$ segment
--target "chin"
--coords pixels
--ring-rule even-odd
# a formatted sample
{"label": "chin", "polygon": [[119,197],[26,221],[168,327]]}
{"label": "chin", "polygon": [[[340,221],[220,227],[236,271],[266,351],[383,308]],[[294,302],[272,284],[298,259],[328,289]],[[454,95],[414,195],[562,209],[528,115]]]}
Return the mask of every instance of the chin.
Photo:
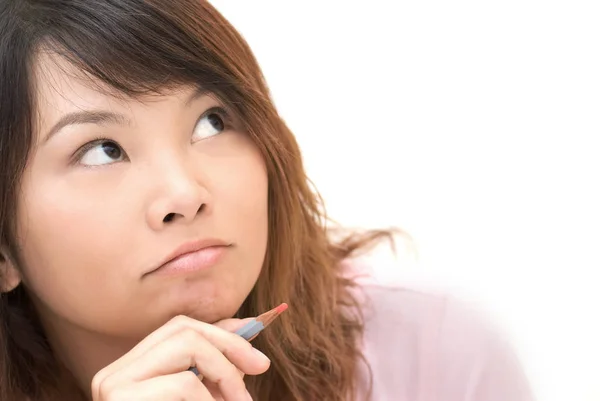
{"label": "chin", "polygon": [[207,323],[213,323],[225,319],[234,317],[249,294],[253,286],[249,281],[244,280],[245,285],[238,281],[215,278],[208,280],[191,281],[184,284],[170,287],[167,291],[163,291],[154,301],[156,305],[161,305],[160,309],[165,314],[167,319],[181,314]]}
{"label": "chin", "polygon": [[241,306],[245,298],[231,294],[226,296],[214,297],[208,297],[204,294],[200,296],[179,305],[176,311],[172,313],[172,317],[179,315],[183,315],[208,323],[214,323],[226,319],[234,317]]}
{"label": "chin", "polygon": [[214,308],[200,308],[193,310],[191,310],[184,315],[200,321],[212,324],[225,319],[233,318],[239,308],[230,308],[216,307]]}

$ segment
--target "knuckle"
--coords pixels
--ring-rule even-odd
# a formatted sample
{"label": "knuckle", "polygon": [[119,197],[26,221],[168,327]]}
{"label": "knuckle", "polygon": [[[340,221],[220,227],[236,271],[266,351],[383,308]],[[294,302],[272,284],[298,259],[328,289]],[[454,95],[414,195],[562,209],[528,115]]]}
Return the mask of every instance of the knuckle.
{"label": "knuckle", "polygon": [[203,337],[200,333],[195,330],[191,328],[187,327],[179,332],[179,340],[183,343],[189,346],[190,345],[199,345],[197,344],[203,342]]}
{"label": "knuckle", "polygon": [[101,386],[101,384],[103,380],[103,375],[102,371],[100,371],[92,378],[91,385],[91,389],[93,394],[98,392]]}
{"label": "knuckle", "polygon": [[194,394],[199,392],[201,386],[201,382],[197,376],[192,372],[184,372],[180,378],[180,383],[178,384],[179,388],[183,390],[187,393]]}
{"label": "knuckle", "polygon": [[110,381],[103,375],[96,375],[92,381],[92,394],[96,394],[100,401],[112,401],[116,400],[113,386],[111,386]]}
{"label": "knuckle", "polygon": [[168,324],[178,326],[186,326],[189,324],[190,318],[184,315],[178,315],[174,317],[168,322]]}
{"label": "knuckle", "polygon": [[93,394],[99,394],[102,389],[105,388],[105,384],[104,384],[106,376],[107,376],[105,372],[101,370],[92,378],[91,385],[91,389]]}
{"label": "knuckle", "polygon": [[226,363],[221,375],[218,379],[218,382],[224,382],[232,384],[235,383],[241,382],[241,378],[239,374],[238,370],[233,364],[229,363]]}

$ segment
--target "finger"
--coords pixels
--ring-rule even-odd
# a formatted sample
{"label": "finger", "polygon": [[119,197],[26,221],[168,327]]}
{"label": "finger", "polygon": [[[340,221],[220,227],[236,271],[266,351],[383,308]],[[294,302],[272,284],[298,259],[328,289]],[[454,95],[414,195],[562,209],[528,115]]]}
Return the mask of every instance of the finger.
{"label": "finger", "polygon": [[181,373],[155,377],[142,382],[133,383],[128,386],[102,390],[99,394],[100,400],[123,401],[139,400],[150,401],[216,401],[210,392],[202,382],[189,372],[179,372]]}
{"label": "finger", "polygon": [[[199,377],[200,379],[211,394],[217,401],[221,399],[220,392],[218,386],[214,383],[211,382],[207,380],[202,379],[200,375]],[[239,373],[241,378],[243,379],[245,375],[242,371],[238,370],[238,374]]]}
{"label": "finger", "polygon": [[[206,346],[210,348],[215,348],[240,370],[246,374],[254,375],[264,373],[270,365],[270,361],[266,356],[256,349],[248,342],[241,337],[235,334],[211,325],[197,325],[197,327],[183,329],[182,331],[176,333],[167,340],[182,344],[189,342],[187,351],[189,356],[200,351],[200,347]],[[166,342],[166,340],[156,346],[155,348]],[[195,366],[200,372],[200,366],[196,365]],[[207,341],[210,345],[204,343]]]}
{"label": "finger", "polygon": [[216,384],[209,382],[203,382],[203,383],[213,398],[217,401],[222,401],[224,400],[218,387]]}
{"label": "finger", "polygon": [[[155,345],[176,333],[187,328],[194,328],[201,332],[208,330],[212,327],[217,327],[224,330],[233,332],[248,322],[253,318],[243,319],[225,319],[214,324],[207,323],[182,315],[178,315],[153,332],[146,337],[131,350],[125,360],[131,360],[136,358],[140,355],[144,353]],[[227,328],[233,328],[229,331]]]}
{"label": "finger", "polygon": [[211,342],[195,330],[187,329],[158,344],[131,364],[125,367],[116,374],[108,377],[107,381],[117,381],[124,384],[133,381],[143,381],[153,377],[171,374],[185,370],[190,366],[195,366],[204,379],[217,384],[221,392],[226,400],[234,400],[246,396],[245,384],[239,374],[237,367],[245,373],[254,374],[263,373],[269,366],[268,362],[264,365],[264,361],[258,356],[250,344],[238,336],[222,331],[234,338],[229,343],[221,344],[223,347],[219,349]]}
{"label": "finger", "polygon": [[157,344],[172,336],[174,334],[188,328],[194,328],[200,332],[224,330],[227,331],[234,331],[241,327],[245,324],[252,320],[252,318],[244,319],[225,319],[213,325],[190,318],[186,316],[181,315],[172,319],[146,337],[126,354],[108,366],[97,373],[94,378],[94,381],[101,382],[110,375],[126,366],[153,347]]}
{"label": "finger", "polygon": [[[204,378],[195,367],[187,370],[193,373],[197,376],[199,380],[204,380]],[[245,375],[242,371],[238,369],[238,373],[239,373],[241,378],[243,379]],[[209,386],[206,384],[211,382],[205,382],[205,385]]]}

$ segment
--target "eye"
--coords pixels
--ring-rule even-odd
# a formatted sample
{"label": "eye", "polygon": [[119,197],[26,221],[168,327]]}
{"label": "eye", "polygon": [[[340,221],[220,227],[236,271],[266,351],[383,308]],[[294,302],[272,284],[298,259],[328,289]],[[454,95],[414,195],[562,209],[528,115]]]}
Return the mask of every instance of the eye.
{"label": "eye", "polygon": [[204,139],[217,135],[224,131],[228,125],[228,117],[226,111],[220,108],[213,108],[204,113],[204,114],[198,121],[195,127],[194,126],[193,137],[194,141],[198,141]]}
{"label": "eye", "polygon": [[122,161],[125,159],[125,152],[116,142],[104,139],[99,139],[84,146],[78,158],[80,164],[88,166],[97,166],[110,164]]}

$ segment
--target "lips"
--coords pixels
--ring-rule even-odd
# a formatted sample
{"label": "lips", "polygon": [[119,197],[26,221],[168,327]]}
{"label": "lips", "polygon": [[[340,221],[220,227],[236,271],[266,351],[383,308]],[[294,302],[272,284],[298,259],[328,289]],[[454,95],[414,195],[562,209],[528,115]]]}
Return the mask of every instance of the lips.
{"label": "lips", "polygon": [[205,239],[187,242],[178,247],[167,255],[156,267],[147,274],[162,270],[196,270],[214,263],[223,252],[227,248],[233,244],[220,239]]}

